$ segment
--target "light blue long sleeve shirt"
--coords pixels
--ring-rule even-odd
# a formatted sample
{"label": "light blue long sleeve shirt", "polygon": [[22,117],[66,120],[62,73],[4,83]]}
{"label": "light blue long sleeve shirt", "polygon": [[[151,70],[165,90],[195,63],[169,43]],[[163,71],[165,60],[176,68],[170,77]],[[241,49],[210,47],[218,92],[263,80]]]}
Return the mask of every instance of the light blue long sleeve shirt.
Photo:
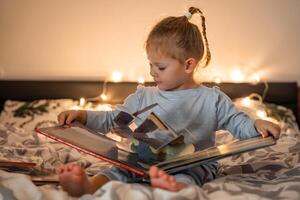
{"label": "light blue long sleeve shirt", "polygon": [[208,144],[204,146],[214,146],[215,137],[214,133],[216,130],[223,129],[229,130],[235,138],[244,139],[258,135],[254,125],[254,121],[251,119],[244,113],[237,110],[228,96],[227,96],[216,87],[209,88],[202,85],[195,89],[191,89],[174,91],[164,91],[160,90],[156,87],[148,87],[138,86],[137,91],[129,96],[122,105],[118,105],[114,111],[88,111],[87,126],[95,130],[105,133],[109,132],[114,125],[113,120],[120,110],[133,113],[154,103],[158,103],[159,105],[148,111],[143,113],[138,117],[142,119],[136,123],[137,125],[143,121],[152,112],[158,115],[160,119],[164,120],[174,128],[178,132],[185,128],[189,130],[193,135],[187,135],[186,142],[189,143],[198,143],[203,141]]}
{"label": "light blue long sleeve shirt", "polygon": [[[135,121],[137,125],[141,124],[152,111],[161,119],[166,122],[177,132],[188,130],[189,134],[185,134],[185,143],[193,143],[198,151],[215,145],[215,131],[222,129],[228,130],[235,138],[244,139],[259,135],[254,125],[254,120],[250,119],[246,114],[237,110],[233,104],[230,98],[216,87],[211,88],[201,85],[194,89],[190,89],[174,91],[164,91],[160,90],[156,87],[150,87],[138,86],[136,92],[128,96],[122,105],[118,105],[114,111],[88,111],[87,118],[87,126],[92,129],[105,133],[109,132],[111,128],[115,126],[113,120],[120,110],[125,111],[129,113],[133,113],[146,107],[154,103],[158,103],[158,105],[152,109],[139,115],[140,120]],[[193,173],[186,173],[187,174],[194,177],[196,183],[203,184],[198,182],[199,177]]]}

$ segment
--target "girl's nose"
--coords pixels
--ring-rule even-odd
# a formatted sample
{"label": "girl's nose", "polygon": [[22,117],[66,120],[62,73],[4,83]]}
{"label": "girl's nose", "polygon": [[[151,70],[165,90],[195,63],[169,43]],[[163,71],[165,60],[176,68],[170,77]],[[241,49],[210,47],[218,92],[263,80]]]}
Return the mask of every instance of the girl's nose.
{"label": "girl's nose", "polygon": [[157,74],[155,72],[152,66],[150,69],[150,74],[152,77],[156,77]]}

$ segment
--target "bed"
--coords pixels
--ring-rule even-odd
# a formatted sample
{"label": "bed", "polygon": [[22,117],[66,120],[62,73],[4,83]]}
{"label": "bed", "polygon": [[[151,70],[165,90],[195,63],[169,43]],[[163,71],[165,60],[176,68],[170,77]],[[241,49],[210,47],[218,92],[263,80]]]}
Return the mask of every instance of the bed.
{"label": "bed", "polygon": [[[195,186],[190,186],[178,192],[170,192],[140,184],[129,184],[113,181],[105,185],[93,195],[84,195],[80,199],[226,199],[300,199],[300,132],[298,128],[298,107],[297,103],[298,89],[296,82],[271,82],[258,84],[242,83],[222,83],[217,85],[223,91],[234,100],[237,107],[247,113],[252,117],[256,117],[257,111],[263,108],[266,112],[266,117],[279,123],[282,129],[281,137],[275,146],[246,153],[221,160],[217,179],[205,184],[201,187]],[[115,104],[122,102],[127,95],[135,91],[137,84],[128,82],[116,83],[111,83],[91,81],[25,81],[4,80],[0,82],[0,108],[1,112],[0,119],[0,161],[29,162],[36,163],[39,168],[53,172],[57,166],[66,163],[76,163],[86,168],[88,174],[93,175],[101,168],[109,164],[36,134],[34,128],[47,126],[56,124],[56,115],[63,110],[76,108],[80,107],[86,109],[107,110],[112,109]],[[0,170],[0,198],[9,199],[72,199],[55,184],[47,184],[40,186],[35,185],[27,175],[8,172]],[[242,98],[254,93],[264,97],[264,102],[257,101],[257,99],[251,100],[253,107],[244,106]],[[233,140],[230,134],[222,130],[217,132],[217,144],[227,143]],[[104,101],[96,97],[104,91],[109,99]],[[82,97],[89,101],[81,105],[79,99]],[[38,177],[44,175],[34,171]],[[209,86],[216,84],[210,83],[203,83]]]}

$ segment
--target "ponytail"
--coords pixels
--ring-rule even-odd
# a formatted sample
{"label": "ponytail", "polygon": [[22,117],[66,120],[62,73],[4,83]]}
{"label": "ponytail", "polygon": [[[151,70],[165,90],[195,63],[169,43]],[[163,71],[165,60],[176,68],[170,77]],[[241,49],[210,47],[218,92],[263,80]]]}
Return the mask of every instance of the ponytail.
{"label": "ponytail", "polygon": [[[202,24],[201,23],[202,27],[202,31],[205,43],[206,51],[205,58],[205,62],[203,67],[205,67],[210,63],[211,59],[211,55],[209,47],[208,40],[206,34],[206,29],[205,18],[202,11],[198,8],[192,7],[190,7],[188,11],[188,13],[192,14],[190,15],[190,19],[194,14],[199,13],[201,18]],[[186,14],[185,16],[189,19],[188,15]]]}

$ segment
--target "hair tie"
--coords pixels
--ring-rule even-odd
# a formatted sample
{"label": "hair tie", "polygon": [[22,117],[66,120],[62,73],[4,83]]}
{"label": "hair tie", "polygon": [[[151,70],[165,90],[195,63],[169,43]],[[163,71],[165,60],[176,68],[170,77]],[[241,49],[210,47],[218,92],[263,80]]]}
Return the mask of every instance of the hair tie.
{"label": "hair tie", "polygon": [[188,18],[186,19],[190,19],[192,17],[192,13],[190,13],[189,11],[185,13],[184,16]]}

